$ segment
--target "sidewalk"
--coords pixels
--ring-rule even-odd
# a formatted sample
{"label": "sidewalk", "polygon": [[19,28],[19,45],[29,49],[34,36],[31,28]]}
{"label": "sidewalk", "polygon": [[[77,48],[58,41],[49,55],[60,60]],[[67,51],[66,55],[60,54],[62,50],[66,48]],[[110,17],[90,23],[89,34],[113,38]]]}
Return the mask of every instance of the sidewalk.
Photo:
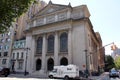
{"label": "sidewalk", "polygon": [[[12,77],[25,78],[37,78],[41,79],[39,78],[43,79],[47,79],[49,77],[46,76],[42,76],[44,75],[39,76],[35,75],[37,76],[33,75],[26,75],[26,76],[23,74],[11,74],[7,77]],[[80,79],[83,80],[103,80],[104,77],[106,77],[106,72],[103,73],[99,76],[90,76],[86,79]]]}
{"label": "sidewalk", "polygon": [[108,73],[105,72],[103,73],[99,76],[91,76],[87,79],[94,80],[103,80],[103,79],[106,75]]}
{"label": "sidewalk", "polygon": [[88,80],[97,80],[101,77],[99,76],[92,76],[88,77]]}
{"label": "sidewalk", "polygon": [[25,78],[44,78],[42,79],[46,78],[48,77],[41,75],[43,76],[34,75],[30,75],[18,74],[11,74],[7,77],[12,77]]}

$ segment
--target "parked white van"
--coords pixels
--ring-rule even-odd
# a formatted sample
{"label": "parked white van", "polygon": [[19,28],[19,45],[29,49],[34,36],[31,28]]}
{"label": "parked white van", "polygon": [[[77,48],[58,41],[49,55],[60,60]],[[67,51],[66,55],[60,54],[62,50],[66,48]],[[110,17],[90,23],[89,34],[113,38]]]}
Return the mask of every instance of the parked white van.
{"label": "parked white van", "polygon": [[79,78],[79,69],[76,65],[70,64],[71,65],[63,66],[54,66],[54,69],[53,70],[49,72],[49,78],[64,78],[66,80],[70,78],[71,78],[75,79],[76,77],[76,79]]}

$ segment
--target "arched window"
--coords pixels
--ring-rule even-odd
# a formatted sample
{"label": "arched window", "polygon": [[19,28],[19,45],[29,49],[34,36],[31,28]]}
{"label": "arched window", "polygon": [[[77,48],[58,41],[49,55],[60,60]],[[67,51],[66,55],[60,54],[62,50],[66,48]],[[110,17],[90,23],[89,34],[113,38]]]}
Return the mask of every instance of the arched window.
{"label": "arched window", "polygon": [[48,37],[48,46],[47,50],[49,53],[53,53],[54,51],[54,37],[55,36],[51,35],[49,36]]}
{"label": "arched window", "polygon": [[47,62],[47,67],[48,71],[49,71],[53,70],[54,64],[54,60],[51,58],[49,58]]}
{"label": "arched window", "polygon": [[61,34],[60,37],[60,52],[67,52],[68,50],[68,34],[65,32]]}
{"label": "arched window", "polygon": [[36,69],[37,71],[41,69],[41,61],[42,60],[38,59],[36,61]]}
{"label": "arched window", "polygon": [[40,36],[37,40],[37,46],[36,50],[37,48],[36,52],[37,54],[41,54],[42,52],[42,46],[43,38],[41,37]]}
{"label": "arched window", "polygon": [[68,59],[64,57],[60,60],[60,65],[68,65]]}

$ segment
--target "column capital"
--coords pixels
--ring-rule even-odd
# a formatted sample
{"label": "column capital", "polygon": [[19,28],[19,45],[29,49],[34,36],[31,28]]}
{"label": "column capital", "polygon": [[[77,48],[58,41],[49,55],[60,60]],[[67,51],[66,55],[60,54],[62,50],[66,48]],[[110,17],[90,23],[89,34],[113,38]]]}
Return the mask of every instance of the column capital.
{"label": "column capital", "polygon": [[72,28],[69,28],[68,31],[72,31]]}
{"label": "column capital", "polygon": [[54,33],[57,34],[60,32],[56,30]]}
{"label": "column capital", "polygon": [[46,37],[47,35],[47,33],[41,33],[43,34],[41,35]]}

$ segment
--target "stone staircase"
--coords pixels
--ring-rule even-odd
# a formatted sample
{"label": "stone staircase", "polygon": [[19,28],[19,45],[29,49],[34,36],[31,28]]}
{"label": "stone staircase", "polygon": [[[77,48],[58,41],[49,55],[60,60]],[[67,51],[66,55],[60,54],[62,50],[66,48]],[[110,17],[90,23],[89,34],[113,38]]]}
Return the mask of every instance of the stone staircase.
{"label": "stone staircase", "polygon": [[42,70],[38,71],[34,71],[33,73],[29,74],[29,76],[38,77],[43,78],[41,77],[45,78],[48,77],[48,73]]}

